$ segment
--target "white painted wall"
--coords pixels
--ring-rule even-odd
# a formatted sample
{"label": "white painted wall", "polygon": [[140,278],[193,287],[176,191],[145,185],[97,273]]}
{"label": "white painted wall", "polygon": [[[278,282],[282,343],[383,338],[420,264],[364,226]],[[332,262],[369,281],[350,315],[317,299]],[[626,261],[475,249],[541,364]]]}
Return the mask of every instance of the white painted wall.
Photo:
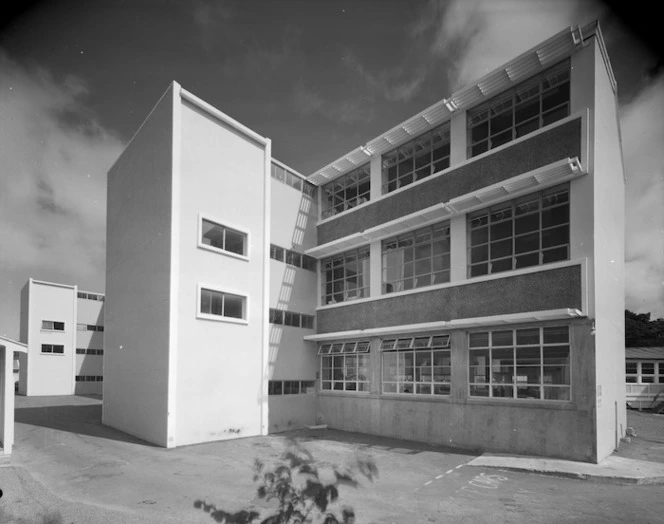
{"label": "white painted wall", "polygon": [[[74,378],[76,319],[76,287],[39,281],[30,278],[29,285],[28,331],[28,353],[26,371],[27,375],[25,394],[30,396],[47,395],[70,395],[74,393]],[[43,320],[65,322],[65,331],[58,331],[41,329]],[[64,354],[41,353],[42,344],[64,345]]]}
{"label": "white painted wall", "polygon": [[619,130],[619,119],[617,99],[610,82],[607,67],[602,56],[597,40],[593,38],[595,83],[594,146],[594,173],[595,181],[594,204],[595,273],[596,363],[596,381],[602,395],[597,400],[597,438],[598,460],[608,457],[618,445],[626,430],[626,409],[624,364],[625,366],[624,321],[625,297],[624,284],[625,233],[624,226],[624,177]]}
{"label": "white painted wall", "polygon": [[[180,445],[261,434],[263,395],[263,331],[265,319],[265,285],[263,274],[266,252],[266,211],[263,198],[270,185],[269,159],[266,155],[265,146],[184,100],[181,106],[181,122],[177,136],[180,159],[176,173],[179,189],[173,196],[179,217],[175,223],[179,230],[174,235],[178,272],[173,284],[177,289],[177,339],[171,357],[176,367],[175,389],[171,391],[175,408],[175,444]],[[246,323],[235,323],[197,318],[197,288],[201,283],[246,296],[248,313]],[[197,247],[199,213],[210,215],[226,226],[248,232],[249,244],[248,260],[222,254]]]}
{"label": "white painted wall", "polygon": [[106,293],[104,308],[104,342],[103,423],[162,446],[168,446],[168,361],[170,317],[171,219],[173,132],[173,85],[159,102],[108,174]]}
{"label": "white painted wall", "polygon": [[[271,186],[271,243],[302,253],[316,244],[318,208],[315,201],[289,186],[273,180]],[[270,324],[269,329],[269,380],[315,380],[318,363],[315,344],[303,340],[302,336],[314,334],[315,330]],[[318,277],[316,273],[270,259],[270,278],[269,301],[271,308],[297,312],[315,316],[318,297]],[[314,424],[316,415],[315,394],[270,396],[269,431],[281,431]]]}

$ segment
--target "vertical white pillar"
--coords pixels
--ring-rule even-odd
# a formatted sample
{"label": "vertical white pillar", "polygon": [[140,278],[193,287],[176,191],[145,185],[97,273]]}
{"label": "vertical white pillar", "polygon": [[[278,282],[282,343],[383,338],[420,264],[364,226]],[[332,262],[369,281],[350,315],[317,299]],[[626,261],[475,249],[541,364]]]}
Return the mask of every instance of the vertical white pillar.
{"label": "vertical white pillar", "polygon": [[382,193],[382,161],[381,155],[375,155],[371,157],[370,164],[370,200],[373,201],[381,197]]}
{"label": "vertical white pillar", "polygon": [[452,218],[450,221],[450,266],[450,282],[457,282],[467,279],[467,241],[466,224],[467,222],[466,215],[461,215]]}
{"label": "vertical white pillar", "polygon": [[450,135],[451,139],[450,146],[450,165],[453,166],[467,160],[467,142],[466,119],[466,111],[458,111],[452,115],[450,122]]}
{"label": "vertical white pillar", "polygon": [[376,298],[382,295],[382,262],[381,241],[375,241],[370,244],[370,297]]}

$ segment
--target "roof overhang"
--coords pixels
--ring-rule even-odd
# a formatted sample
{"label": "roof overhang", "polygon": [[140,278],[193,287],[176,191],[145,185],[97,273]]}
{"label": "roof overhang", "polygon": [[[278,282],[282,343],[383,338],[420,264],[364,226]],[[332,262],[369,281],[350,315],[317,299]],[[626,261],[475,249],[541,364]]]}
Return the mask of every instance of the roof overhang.
{"label": "roof overhang", "polygon": [[394,335],[456,329],[468,329],[511,324],[561,320],[586,317],[579,309],[562,308],[560,309],[492,316],[470,318],[405,325],[326,333],[305,336],[303,340],[316,342],[376,336],[390,336]]}
{"label": "roof overhang", "polygon": [[0,346],[4,346],[7,350],[12,351],[18,352],[27,353],[27,344],[20,342],[14,340],[0,335]]}
{"label": "roof overhang", "polygon": [[363,245],[369,242],[382,239],[491,205],[536,190],[552,186],[577,177],[587,173],[577,157],[565,159],[455,198],[365,230],[319,246],[306,250],[306,254],[317,258],[321,258]]}
{"label": "roof overhang", "polygon": [[455,92],[448,98],[441,100],[414,116],[377,137],[318,170],[307,177],[310,182],[320,185],[335,179],[350,170],[368,162],[370,157],[380,155],[448,120],[454,112],[469,109],[572,55],[576,48],[582,46],[585,37],[596,34],[598,27],[596,21],[584,27],[579,26],[567,28],[484,76],[476,82]]}

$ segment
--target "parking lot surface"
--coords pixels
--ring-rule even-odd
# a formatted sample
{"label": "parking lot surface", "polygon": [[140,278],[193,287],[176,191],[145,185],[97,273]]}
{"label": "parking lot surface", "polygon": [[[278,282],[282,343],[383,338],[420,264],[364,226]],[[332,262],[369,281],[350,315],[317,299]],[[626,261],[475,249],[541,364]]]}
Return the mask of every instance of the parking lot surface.
{"label": "parking lot surface", "polygon": [[20,517],[34,520],[50,514],[60,515],[62,522],[89,523],[215,522],[210,515],[193,506],[199,499],[231,513],[243,509],[265,510],[265,503],[255,497],[256,487],[252,480],[252,466],[256,457],[270,466],[288,448],[293,438],[299,440],[322,465],[345,465],[359,456],[373,458],[380,476],[372,483],[364,481],[358,489],[342,486],[340,503],[354,507],[358,523],[508,522],[660,522],[664,508],[661,486],[620,486],[468,466],[475,454],[420,444],[331,430],[297,431],[264,437],[255,437],[170,449],[156,447],[102,425],[100,399],[83,397],[17,398],[16,441],[11,467],[0,468],[0,485],[5,495],[0,501],[0,522],[17,522]]}

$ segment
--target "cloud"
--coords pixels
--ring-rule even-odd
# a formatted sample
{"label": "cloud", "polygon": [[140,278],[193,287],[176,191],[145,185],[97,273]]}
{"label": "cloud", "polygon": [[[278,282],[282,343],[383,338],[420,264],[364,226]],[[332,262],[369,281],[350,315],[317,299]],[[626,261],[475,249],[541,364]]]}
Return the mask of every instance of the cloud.
{"label": "cloud", "polygon": [[301,114],[306,116],[313,115],[321,116],[330,121],[342,124],[350,124],[369,121],[373,119],[373,105],[367,100],[363,98],[358,98],[336,101],[330,100],[315,92],[303,86],[298,86],[293,93],[292,102],[296,110]]}
{"label": "cloud", "polygon": [[45,69],[24,67],[11,60],[7,54],[0,49],[0,112],[3,116],[0,128],[0,239],[0,264],[6,277],[21,280],[27,277],[48,278],[55,273],[68,279],[67,283],[78,283],[81,279],[103,283],[105,255],[106,172],[123,148],[119,140],[105,132],[96,121],[95,116],[85,105],[88,89],[82,78],[68,77],[58,82]]}
{"label": "cloud", "polygon": [[423,64],[417,64],[413,65],[411,61],[407,61],[409,65],[398,66],[375,73],[370,72],[366,68],[352,52],[347,51],[343,59],[343,63],[362,78],[370,90],[381,94],[383,98],[389,101],[394,102],[410,101],[419,91],[426,77],[426,69]]}
{"label": "cloud", "polygon": [[492,0],[432,0],[411,29],[412,38],[428,39],[430,52],[434,55],[452,60],[448,75],[453,91],[470,83],[567,26],[586,23],[600,15],[602,8],[598,3],[590,0],[506,0],[499,2]]}
{"label": "cloud", "polygon": [[664,147],[664,74],[660,74],[653,82],[621,109],[624,160],[627,180],[626,187],[626,308],[636,312],[651,312],[654,318],[664,318]]}

